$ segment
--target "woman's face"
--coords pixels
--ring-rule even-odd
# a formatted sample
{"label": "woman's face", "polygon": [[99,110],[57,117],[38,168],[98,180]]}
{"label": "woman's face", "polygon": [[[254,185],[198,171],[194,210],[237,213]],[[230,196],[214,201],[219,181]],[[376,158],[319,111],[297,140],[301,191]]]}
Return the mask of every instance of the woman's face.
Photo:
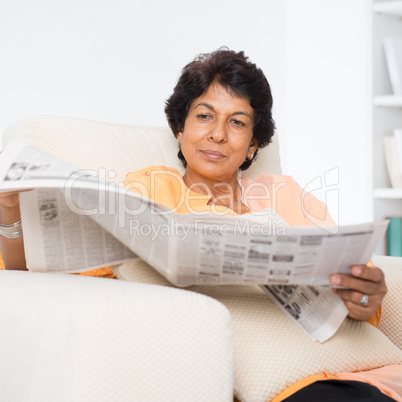
{"label": "woman's face", "polygon": [[217,84],[212,84],[205,93],[191,103],[183,131],[178,134],[182,152],[187,162],[187,175],[200,180],[206,179],[219,182],[229,182],[237,177],[237,171],[244,161],[254,153],[258,145],[253,138],[254,111],[248,99],[234,96],[221,86]]}

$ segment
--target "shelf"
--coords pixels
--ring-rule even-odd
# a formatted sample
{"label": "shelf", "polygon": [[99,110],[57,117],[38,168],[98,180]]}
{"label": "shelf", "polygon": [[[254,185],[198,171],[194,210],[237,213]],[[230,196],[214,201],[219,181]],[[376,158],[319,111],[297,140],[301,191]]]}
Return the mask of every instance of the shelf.
{"label": "shelf", "polygon": [[385,14],[395,16],[402,17],[402,1],[397,0],[399,1],[388,1],[374,4],[374,11],[377,13],[381,14]]}
{"label": "shelf", "polygon": [[402,199],[402,188],[378,188],[374,189],[374,198],[379,199]]}
{"label": "shelf", "polygon": [[374,99],[374,104],[375,106],[394,107],[401,107],[402,109],[402,96],[392,95],[386,95],[382,96],[375,96]]}

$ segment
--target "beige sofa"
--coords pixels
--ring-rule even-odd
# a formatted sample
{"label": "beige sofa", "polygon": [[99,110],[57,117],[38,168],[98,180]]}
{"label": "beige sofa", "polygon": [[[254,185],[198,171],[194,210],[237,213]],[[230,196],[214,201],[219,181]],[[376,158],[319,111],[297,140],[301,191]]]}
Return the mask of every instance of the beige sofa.
{"label": "beige sofa", "polygon": [[[336,335],[324,344],[313,343],[281,313],[259,289],[253,286],[195,287],[185,290],[175,288],[143,262],[127,263],[113,267],[115,274],[125,281],[23,272],[0,272],[0,317],[1,349],[0,377],[6,386],[0,387],[0,399],[9,401],[38,400],[95,401],[103,400],[134,401],[224,401],[233,399],[233,392],[242,401],[269,401],[287,386],[307,375],[324,371],[329,372],[362,370],[389,364],[402,364],[402,259],[374,256],[373,261],[385,271],[389,289],[384,305],[384,314],[379,331],[368,324],[346,320]],[[94,169],[105,168],[114,181],[122,183],[127,172],[156,164],[174,167],[183,171],[177,156],[177,144],[169,129],[132,126],[58,117],[37,116],[15,122],[3,133],[3,145],[16,138],[29,142],[82,168]],[[263,172],[281,173],[277,139],[260,154],[258,160],[246,173],[253,178]]]}

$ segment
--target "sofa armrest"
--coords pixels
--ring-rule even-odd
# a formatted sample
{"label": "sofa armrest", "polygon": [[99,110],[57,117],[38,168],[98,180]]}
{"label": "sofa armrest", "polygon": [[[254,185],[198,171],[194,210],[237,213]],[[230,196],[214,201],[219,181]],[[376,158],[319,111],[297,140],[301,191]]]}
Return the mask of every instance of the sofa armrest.
{"label": "sofa armrest", "polygon": [[396,345],[402,350],[402,328],[401,324],[402,320],[402,257],[377,256],[373,256],[372,260],[375,265],[379,267],[384,271],[388,292],[383,301],[383,313],[379,329]]}
{"label": "sofa armrest", "polygon": [[32,401],[55,400],[83,401],[94,400],[142,400],[175,401],[182,400],[231,401],[233,397],[233,339],[230,315],[224,306],[211,298],[183,290],[100,278],[94,278],[57,274],[44,274],[10,271],[0,271],[0,356],[0,377],[7,386],[0,388],[0,400],[28,400]]}

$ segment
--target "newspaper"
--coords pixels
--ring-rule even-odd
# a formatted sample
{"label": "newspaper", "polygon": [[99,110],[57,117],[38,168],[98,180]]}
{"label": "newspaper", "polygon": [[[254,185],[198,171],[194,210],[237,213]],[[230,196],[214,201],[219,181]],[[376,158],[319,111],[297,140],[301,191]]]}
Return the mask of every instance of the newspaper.
{"label": "newspaper", "polygon": [[109,183],[96,172],[82,170],[25,143],[16,141],[7,146],[0,158],[0,191],[29,190],[20,193],[20,204],[27,266],[30,271],[43,272],[75,273],[119,263],[129,259],[142,258],[174,285],[183,286],[210,284],[222,285],[241,284],[258,284],[280,309],[314,340],[324,341],[333,335],[347,315],[347,310],[340,298],[332,293],[328,277],[333,273],[349,273],[352,264],[366,264],[386,230],[387,221],[339,227],[290,227],[276,214],[270,210],[234,217],[211,214],[177,214],[154,201],[127,190],[115,183]]}

